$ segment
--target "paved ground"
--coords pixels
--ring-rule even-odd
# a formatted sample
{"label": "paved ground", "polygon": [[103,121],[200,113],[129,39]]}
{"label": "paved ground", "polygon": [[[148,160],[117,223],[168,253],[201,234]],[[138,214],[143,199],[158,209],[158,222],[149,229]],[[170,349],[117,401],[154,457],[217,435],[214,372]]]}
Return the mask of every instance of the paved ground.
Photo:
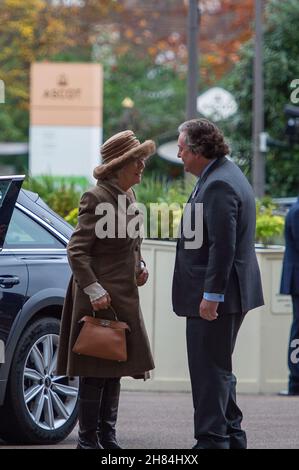
{"label": "paved ground", "polygon": [[[190,449],[194,443],[192,425],[193,417],[191,397],[190,393],[122,392],[118,428],[119,443],[126,449]],[[299,448],[299,397],[287,397],[255,395],[239,395],[238,399],[244,415],[243,423],[248,435],[248,447],[252,449],[292,449]],[[76,430],[62,443],[55,446],[32,446],[27,448],[74,448],[76,443]],[[0,442],[0,448],[15,448],[15,446],[8,446]]]}

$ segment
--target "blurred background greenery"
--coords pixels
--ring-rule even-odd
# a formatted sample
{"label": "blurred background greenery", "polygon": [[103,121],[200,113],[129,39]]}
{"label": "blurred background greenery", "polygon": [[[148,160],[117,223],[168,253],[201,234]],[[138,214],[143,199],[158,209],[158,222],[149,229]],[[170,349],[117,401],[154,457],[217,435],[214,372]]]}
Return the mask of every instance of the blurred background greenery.
{"label": "blurred background greenery", "polygon": [[[158,144],[167,140],[167,136],[175,137],[178,124],[184,120],[186,91],[187,54],[186,39],[186,3],[182,0],[164,0],[160,3],[149,0],[111,0],[71,2],[44,0],[2,0],[0,4],[0,78],[6,83],[6,104],[0,106],[0,142],[27,142],[29,133],[29,72],[31,63],[37,61],[100,62],[104,68],[104,139],[127,126],[133,128],[140,139],[153,138]],[[253,32],[254,0],[231,0],[213,1],[201,0],[202,18],[200,37],[200,73],[199,92],[203,93],[212,86],[221,85],[233,94],[238,104],[238,111],[232,118],[219,123],[231,145],[231,155],[251,179],[251,143],[253,64]],[[283,140],[285,127],[284,105],[290,102],[292,80],[299,77],[299,0],[265,0],[264,37],[265,115],[265,129],[274,139]],[[299,148],[295,146],[283,148],[271,147],[267,154],[266,193],[274,197],[298,195],[299,182]],[[182,167],[166,162],[157,156],[151,160],[149,171],[156,177],[174,179],[182,177]],[[13,165],[16,172],[28,172],[28,157],[0,156],[0,166],[4,168]]]}
{"label": "blurred background greenery", "polygon": [[[155,231],[153,224],[158,224],[156,230],[157,234],[156,238],[165,238],[164,234],[169,232],[171,240],[176,238],[181,213],[193,187],[193,183],[182,180],[168,180],[154,177],[150,175],[144,177],[141,184],[135,187],[137,201],[146,207],[147,218],[146,225],[147,230],[146,237]],[[55,178],[46,176],[35,178],[27,178],[24,183],[23,188],[38,193],[49,206],[73,226],[77,225],[78,211],[78,206],[82,193],[91,185],[86,179],[74,178]],[[271,198],[267,197],[256,201],[256,213],[257,217],[256,232],[256,242],[266,246],[272,244],[283,244],[284,217],[278,211]],[[157,211],[166,212],[169,205],[174,205],[168,221],[159,215],[157,217]],[[182,210],[177,209],[176,206]]]}
{"label": "blurred background greenery", "polygon": [[[87,62],[102,63],[104,70],[104,139],[125,128],[133,128],[140,140],[154,139],[158,145],[176,138],[176,129],[185,116],[187,61],[186,19],[188,2],[181,0],[165,0],[158,2],[151,0],[86,0],[78,2],[50,0],[1,0],[0,5],[0,79],[5,82],[5,105],[0,105],[0,142],[29,142],[29,74],[31,63],[41,61]],[[282,242],[283,218],[272,201],[272,197],[297,196],[299,191],[299,147],[295,145],[291,147],[286,144],[284,106],[291,103],[291,82],[299,76],[299,0],[265,0],[264,39],[265,129],[273,139],[282,142],[285,146],[270,148],[266,155],[266,192],[270,199],[257,201],[257,229],[256,240],[264,244]],[[201,0],[202,17],[200,32],[200,79],[198,88],[200,94],[214,86],[221,86],[231,92],[238,105],[238,112],[229,119],[216,123],[223,129],[231,148],[231,156],[251,181],[253,68],[254,48],[253,40],[254,0]],[[148,206],[150,202],[183,204],[188,198],[191,183],[185,182],[182,166],[169,163],[156,155],[151,159],[141,185],[136,189],[138,200]],[[90,183],[86,179],[45,177],[33,178],[28,177],[23,186],[36,192],[57,212],[72,224],[76,224],[78,203],[81,195]],[[12,166],[15,172],[28,174],[28,156],[1,155],[0,166],[4,171]]]}

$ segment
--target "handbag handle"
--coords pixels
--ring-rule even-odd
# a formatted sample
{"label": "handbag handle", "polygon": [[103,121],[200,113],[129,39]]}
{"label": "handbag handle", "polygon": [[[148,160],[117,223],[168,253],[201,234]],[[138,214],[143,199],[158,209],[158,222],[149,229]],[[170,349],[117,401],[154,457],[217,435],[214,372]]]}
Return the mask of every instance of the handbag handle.
{"label": "handbag handle", "polygon": [[[111,304],[108,308],[108,309],[112,310],[113,313],[115,318],[115,321],[119,321],[115,310],[112,306]],[[96,313],[97,312],[93,311],[93,317],[96,318]]]}

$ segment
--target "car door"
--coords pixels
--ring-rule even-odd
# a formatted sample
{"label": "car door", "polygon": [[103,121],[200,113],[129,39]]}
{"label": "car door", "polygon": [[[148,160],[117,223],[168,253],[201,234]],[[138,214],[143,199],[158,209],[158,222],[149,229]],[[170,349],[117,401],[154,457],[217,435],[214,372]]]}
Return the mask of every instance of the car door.
{"label": "car door", "polygon": [[[6,290],[0,303],[0,324],[6,325],[1,334],[6,340],[6,361],[0,368],[0,438],[10,442],[18,442],[36,444],[55,443],[65,438],[72,430],[76,423],[78,408],[78,379],[73,377],[57,376],[55,370],[57,355],[60,323],[57,317],[61,312],[65,292],[70,276],[70,269],[67,262],[66,249],[67,238],[62,235],[47,221],[39,215],[41,208],[32,204],[27,206],[21,203],[24,192],[17,201],[15,196],[10,205],[6,204],[4,236],[2,242],[0,255],[1,271]],[[8,193],[7,185],[2,186],[2,204]],[[18,297],[8,296],[8,291],[16,293]],[[17,314],[17,320],[12,324]]]}
{"label": "car door", "polygon": [[17,315],[21,310],[25,300],[28,286],[28,270],[26,264],[16,256],[14,252],[10,250],[3,250],[3,247],[17,198],[25,176],[12,176],[6,177],[0,176],[0,353],[1,351],[0,363],[5,362],[4,351],[4,347],[8,339],[12,324]]}
{"label": "car door", "polygon": [[33,213],[25,210],[23,207],[17,206],[14,211],[12,216],[10,226],[6,238],[3,251],[12,251],[18,254],[19,259],[26,264],[29,276],[29,283],[27,296],[32,299],[36,295],[47,297],[51,296],[51,290],[57,289],[66,290],[71,274],[67,259],[66,248],[66,243],[61,240],[53,233],[43,225],[43,221]]}

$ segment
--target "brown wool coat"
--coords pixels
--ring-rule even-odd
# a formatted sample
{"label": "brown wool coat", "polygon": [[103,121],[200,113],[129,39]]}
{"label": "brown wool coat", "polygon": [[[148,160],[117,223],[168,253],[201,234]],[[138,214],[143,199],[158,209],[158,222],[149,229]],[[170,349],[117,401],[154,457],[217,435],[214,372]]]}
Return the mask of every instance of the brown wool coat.
{"label": "brown wool coat", "polygon": [[[95,229],[96,224],[99,220],[99,215],[94,214],[98,203],[109,202],[117,209],[118,195],[126,194],[126,202],[127,206],[135,200],[133,192],[124,193],[111,183],[99,180],[96,186],[83,194],[80,202],[78,224],[70,240],[67,248],[69,261],[73,274],[67,292],[62,317],[57,368],[57,375],[101,377],[113,377],[132,376],[136,378],[148,378],[148,372],[154,368],[154,364],[140,306],[136,277],[140,264],[140,238],[112,238],[101,239],[96,236]],[[129,324],[131,331],[127,336],[128,360],[123,363],[79,355],[71,351],[80,329],[78,322],[84,315],[93,315],[89,296],[84,293],[83,289],[97,280],[108,292],[112,300],[112,304],[118,315],[118,319]],[[114,319],[111,311],[106,310],[97,311],[97,317]],[[126,223],[130,220],[133,216],[127,216]]]}

